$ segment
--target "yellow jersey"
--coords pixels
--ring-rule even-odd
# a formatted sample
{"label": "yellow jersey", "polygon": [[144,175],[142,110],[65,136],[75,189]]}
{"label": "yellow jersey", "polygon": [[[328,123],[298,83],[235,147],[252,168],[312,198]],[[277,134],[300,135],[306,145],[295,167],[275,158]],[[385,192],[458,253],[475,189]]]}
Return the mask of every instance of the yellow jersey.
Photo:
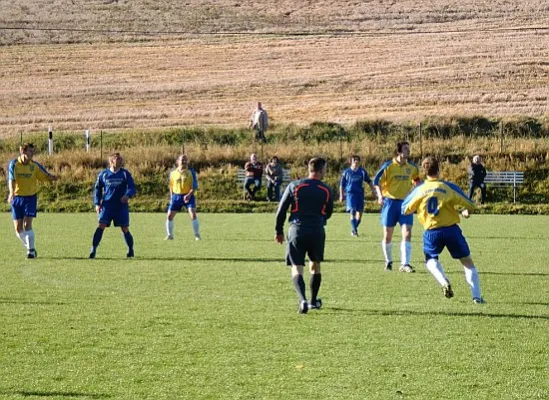
{"label": "yellow jersey", "polygon": [[416,211],[418,219],[423,226],[425,230],[451,226],[460,222],[460,217],[456,207],[461,207],[471,211],[475,208],[475,205],[456,184],[441,180],[428,178],[424,183],[418,186],[407,196],[402,205],[402,214],[410,214]]}
{"label": "yellow jersey", "polygon": [[394,157],[392,160],[388,161],[379,169],[374,178],[374,185],[379,186],[383,197],[392,199],[403,200],[411,190],[414,184],[414,182],[419,181],[419,170],[416,164],[406,161],[402,166]]}
{"label": "yellow jersey", "polygon": [[192,169],[186,169],[181,172],[176,168],[175,170],[171,171],[169,177],[169,185],[170,189],[173,194],[188,194],[191,190],[196,190],[198,187],[195,171]]}
{"label": "yellow jersey", "polygon": [[14,182],[14,196],[33,196],[38,192],[37,181],[46,181],[51,176],[41,164],[31,160],[26,165],[22,161],[20,156],[18,158],[11,161],[8,168],[8,179]]}

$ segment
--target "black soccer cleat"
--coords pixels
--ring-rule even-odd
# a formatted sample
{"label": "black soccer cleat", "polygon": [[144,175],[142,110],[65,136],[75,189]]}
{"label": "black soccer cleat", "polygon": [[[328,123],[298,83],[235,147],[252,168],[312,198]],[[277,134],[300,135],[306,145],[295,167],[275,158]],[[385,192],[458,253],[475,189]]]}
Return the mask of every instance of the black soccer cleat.
{"label": "black soccer cleat", "polygon": [[307,313],[309,308],[306,300],[302,300],[299,305],[298,312],[300,314],[305,314]]}
{"label": "black soccer cleat", "polygon": [[450,284],[448,283],[447,285],[443,286],[442,290],[443,294],[446,298],[450,298],[454,297],[454,293],[452,289]]}
{"label": "black soccer cleat", "polygon": [[129,250],[127,254],[127,258],[133,258],[134,256],[134,250],[132,249],[130,250]]}
{"label": "black soccer cleat", "polygon": [[392,262],[387,262],[384,269],[386,271],[392,271]]}
{"label": "black soccer cleat", "polygon": [[96,256],[96,250],[93,246],[89,255],[89,259],[94,259]]}
{"label": "black soccer cleat", "polygon": [[308,308],[311,309],[317,309],[317,310],[321,309],[323,304],[322,299],[318,298],[315,301],[308,304]]}
{"label": "black soccer cleat", "polygon": [[27,254],[27,259],[33,259],[37,258],[37,251],[34,249],[30,249]]}

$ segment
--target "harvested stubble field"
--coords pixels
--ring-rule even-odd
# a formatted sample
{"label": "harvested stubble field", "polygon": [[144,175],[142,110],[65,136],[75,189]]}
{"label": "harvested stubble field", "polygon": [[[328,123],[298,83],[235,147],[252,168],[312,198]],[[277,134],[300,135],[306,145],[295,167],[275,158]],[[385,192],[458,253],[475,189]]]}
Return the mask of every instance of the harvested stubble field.
{"label": "harvested stubble field", "polygon": [[516,115],[541,116],[548,113],[549,62],[549,3],[529,0],[514,4],[504,1],[425,2],[285,1],[280,2],[218,1],[92,1],[79,4],[68,1],[22,1],[9,3],[2,0],[0,19],[0,77],[3,94],[0,98],[0,135],[43,130],[50,124],[57,130],[156,128],[206,124],[234,127],[245,124],[255,100],[264,102],[274,123],[309,123],[316,120],[349,123],[362,119],[417,120],[432,115],[480,115],[503,118]]}

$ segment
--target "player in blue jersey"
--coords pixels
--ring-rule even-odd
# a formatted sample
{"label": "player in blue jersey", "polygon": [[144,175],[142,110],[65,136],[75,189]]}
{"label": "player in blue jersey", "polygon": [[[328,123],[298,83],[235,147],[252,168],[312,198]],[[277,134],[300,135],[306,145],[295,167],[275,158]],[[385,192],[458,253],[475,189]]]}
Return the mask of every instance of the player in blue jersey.
{"label": "player in blue jersey", "polygon": [[27,251],[27,258],[32,259],[37,257],[37,253],[35,247],[35,234],[32,226],[33,220],[37,214],[37,205],[38,181],[54,181],[59,178],[51,174],[40,164],[33,160],[35,149],[33,144],[29,143],[25,143],[20,148],[20,156],[9,163],[8,170],[8,183],[9,193],[7,201],[11,205],[11,209],[16,235],[21,240]]}
{"label": "player in blue jersey", "polygon": [[385,271],[391,271],[393,262],[392,253],[392,240],[394,228],[398,222],[401,226],[402,238],[400,249],[401,263],[399,271],[408,273],[415,272],[410,264],[411,258],[411,236],[414,216],[401,214],[402,201],[415,185],[420,182],[418,166],[408,160],[410,152],[410,147],[408,142],[403,141],[396,144],[395,153],[395,158],[384,163],[375,176],[374,183],[377,193],[378,203],[382,205],[381,216],[381,222],[384,228],[384,235],[382,243],[382,248],[385,259]]}
{"label": "player in blue jersey", "polygon": [[[319,158],[314,158],[309,161],[308,167],[309,173],[308,178],[295,181],[290,183],[285,190],[276,214],[275,241],[281,245],[284,241],[284,233],[283,229],[287,211],[290,209],[289,223],[290,225],[287,237],[286,262],[291,268],[292,279],[296,292],[300,298],[298,312],[302,314],[307,313],[309,309],[319,309],[322,305],[321,299],[317,297],[321,283],[321,274],[320,263],[324,260],[325,234],[324,227],[327,220],[331,217],[333,210],[333,197],[330,188],[321,181],[326,173],[326,160]],[[303,276],[306,254],[309,259],[311,302],[307,302],[305,286]]]}
{"label": "player in blue jersey", "polygon": [[351,231],[352,236],[358,237],[358,227],[361,222],[362,215],[364,208],[365,197],[363,185],[365,181],[370,187],[374,199],[376,195],[374,186],[366,170],[360,164],[360,157],[354,154],[351,158],[351,166],[343,171],[340,181],[339,199],[342,203],[346,199],[346,212],[350,213]]}
{"label": "player in blue jersey", "polygon": [[196,241],[201,240],[199,229],[199,223],[196,212],[196,204],[195,193],[198,188],[198,184],[195,171],[188,167],[188,158],[186,154],[181,154],[177,160],[177,168],[170,172],[169,179],[170,202],[168,208],[166,224],[167,235],[165,240],[173,240],[174,236],[174,219],[176,214],[184,208],[188,211]]}
{"label": "player in blue jersey", "polygon": [[464,267],[466,280],[472,293],[473,302],[477,304],[484,303],[481,293],[479,275],[471,257],[469,247],[458,225],[460,218],[456,207],[463,208],[462,216],[468,219],[469,213],[474,210],[475,206],[459,187],[453,183],[445,181],[439,179],[439,162],[433,157],[426,157],[422,163],[422,168],[427,177],[426,181],[417,187],[407,196],[402,205],[402,213],[408,215],[417,212],[417,216],[425,230],[423,237],[423,246],[427,268],[441,286],[445,297],[450,298],[454,295],[450,282],[446,276],[439,261],[439,256],[445,247],[446,247],[454,259],[458,259]]}
{"label": "player in blue jersey", "polygon": [[120,227],[128,247],[127,258],[134,257],[134,240],[129,230],[130,221],[128,200],[135,195],[136,191],[134,181],[129,171],[123,168],[123,159],[119,153],[114,153],[109,156],[109,167],[99,173],[95,186],[94,193],[94,204],[99,218],[99,224],[93,236],[92,247],[89,258],[95,258],[97,249],[101,241],[105,228],[110,226],[111,222],[114,222],[114,226]]}

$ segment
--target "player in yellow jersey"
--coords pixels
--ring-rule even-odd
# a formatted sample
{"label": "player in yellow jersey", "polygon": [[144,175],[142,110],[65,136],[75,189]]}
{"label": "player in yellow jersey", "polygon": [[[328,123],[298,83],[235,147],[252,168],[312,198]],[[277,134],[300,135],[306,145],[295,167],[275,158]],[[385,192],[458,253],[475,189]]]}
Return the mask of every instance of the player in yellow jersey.
{"label": "player in yellow jersey", "polygon": [[166,224],[167,235],[165,240],[173,240],[174,236],[174,219],[176,214],[184,208],[188,211],[191,220],[194,233],[196,240],[201,240],[199,229],[199,223],[196,212],[196,207],[195,192],[198,188],[198,184],[195,171],[188,167],[188,158],[186,154],[181,154],[177,160],[177,168],[171,171],[169,178],[170,202],[168,209]]}
{"label": "player in yellow jersey", "polygon": [[402,205],[402,213],[407,215],[417,211],[417,217],[424,228],[423,245],[427,268],[443,288],[443,294],[450,299],[454,294],[449,281],[445,274],[438,258],[442,250],[446,247],[454,259],[459,259],[464,268],[466,280],[470,287],[474,303],[483,305],[484,301],[481,296],[480,283],[478,273],[471,257],[468,245],[458,225],[460,218],[456,207],[463,208],[462,216],[468,219],[469,213],[474,210],[475,206],[459,187],[453,183],[445,181],[439,179],[439,162],[433,157],[426,157],[422,163],[422,167],[428,179],[421,185],[417,187],[407,196]]}
{"label": "player in yellow jersey", "polygon": [[38,190],[37,185],[37,181],[54,181],[59,178],[51,174],[40,164],[33,160],[35,149],[33,144],[29,143],[25,143],[20,148],[20,156],[9,163],[8,172],[8,181],[9,191],[8,202],[11,206],[11,210],[17,237],[20,239],[27,250],[27,258],[31,259],[36,258],[37,254],[35,247],[35,234],[32,228],[32,223],[37,214],[37,194]]}
{"label": "player in yellow jersey", "polygon": [[403,141],[396,144],[395,153],[395,158],[384,163],[380,169],[375,175],[374,182],[379,204],[382,205],[381,216],[381,222],[384,228],[384,235],[382,243],[382,248],[385,259],[385,271],[391,271],[393,262],[392,253],[392,240],[394,228],[398,222],[401,226],[402,235],[401,248],[401,265],[399,270],[402,272],[415,272],[413,268],[410,264],[411,256],[411,237],[413,222],[413,215],[406,216],[401,214],[401,206],[403,200],[415,185],[420,183],[418,166],[408,160],[410,152],[409,142]]}

